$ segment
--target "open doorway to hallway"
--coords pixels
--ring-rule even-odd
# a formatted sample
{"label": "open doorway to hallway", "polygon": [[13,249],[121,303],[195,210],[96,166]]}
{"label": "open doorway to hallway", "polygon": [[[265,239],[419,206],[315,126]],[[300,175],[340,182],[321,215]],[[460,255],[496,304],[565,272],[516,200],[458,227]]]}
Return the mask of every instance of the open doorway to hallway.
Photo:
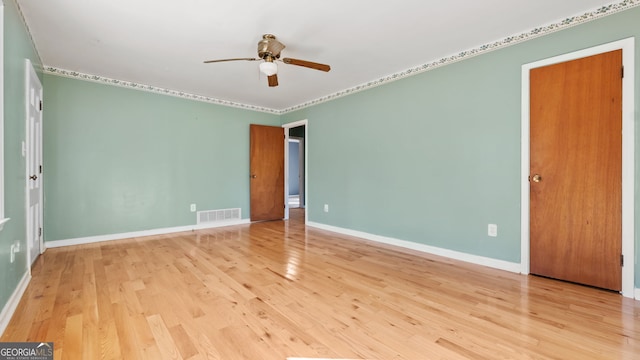
{"label": "open doorway to hallway", "polygon": [[289,128],[289,135],[287,147],[289,161],[288,162],[288,205],[290,209],[297,208],[305,208],[306,201],[304,196],[305,172],[304,152],[305,140],[305,126],[299,126],[295,127]]}

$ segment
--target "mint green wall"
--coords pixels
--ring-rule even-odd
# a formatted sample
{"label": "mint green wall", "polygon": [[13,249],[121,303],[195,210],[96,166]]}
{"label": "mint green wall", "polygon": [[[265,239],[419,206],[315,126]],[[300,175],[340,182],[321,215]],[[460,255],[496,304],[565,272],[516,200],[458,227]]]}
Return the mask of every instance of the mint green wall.
{"label": "mint green wall", "polygon": [[[308,118],[309,221],[391,237],[512,262],[520,262],[520,179],[521,65],[534,61],[633,36],[640,39],[640,7],[450,65],[349,96],[287,114],[282,119],[283,124]],[[487,236],[487,223],[498,223],[499,235],[496,239]],[[640,80],[640,44],[636,43],[636,80]],[[636,140],[636,178],[639,181],[640,146]],[[636,85],[636,115],[640,106],[640,89]],[[640,266],[636,265],[636,286],[640,288]],[[640,255],[640,243],[636,235],[636,253]],[[330,204],[330,212],[323,213],[323,204]],[[640,193],[637,189],[636,209],[640,201]],[[636,210],[636,225],[640,217],[640,211]],[[636,122],[636,139],[640,126]]]}
{"label": "mint green wall", "polygon": [[196,214],[189,211],[189,204],[196,203],[199,210],[241,207],[244,219],[249,217],[249,123],[279,125],[279,116],[199,102],[108,85],[49,75],[44,76],[44,146],[45,240],[49,241],[196,224]]}
{"label": "mint green wall", "polygon": [[[27,271],[26,249],[25,186],[25,161],[21,153],[21,145],[25,138],[26,129],[25,120],[25,58],[30,59],[36,68],[42,67],[13,0],[4,0],[4,133],[5,209],[5,216],[11,218],[0,233],[0,310],[4,307],[20,281]],[[16,259],[15,263],[10,263],[10,245],[19,240],[22,251],[16,254]]]}

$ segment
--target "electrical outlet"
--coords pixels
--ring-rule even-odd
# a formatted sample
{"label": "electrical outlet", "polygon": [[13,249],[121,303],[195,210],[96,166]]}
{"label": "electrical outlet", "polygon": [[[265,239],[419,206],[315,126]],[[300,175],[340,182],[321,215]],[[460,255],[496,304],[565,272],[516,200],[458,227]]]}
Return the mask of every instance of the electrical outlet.
{"label": "electrical outlet", "polygon": [[498,229],[497,224],[488,224],[488,236],[493,237],[497,237],[498,233]]}
{"label": "electrical outlet", "polygon": [[14,249],[15,247],[14,252],[16,253],[20,252],[20,247],[21,249],[20,242],[19,240],[16,240],[14,244]]}
{"label": "electrical outlet", "polygon": [[329,212],[329,206],[328,204],[324,204],[324,212]]}
{"label": "electrical outlet", "polygon": [[190,211],[192,212],[196,212],[196,204],[191,204],[190,207]]}

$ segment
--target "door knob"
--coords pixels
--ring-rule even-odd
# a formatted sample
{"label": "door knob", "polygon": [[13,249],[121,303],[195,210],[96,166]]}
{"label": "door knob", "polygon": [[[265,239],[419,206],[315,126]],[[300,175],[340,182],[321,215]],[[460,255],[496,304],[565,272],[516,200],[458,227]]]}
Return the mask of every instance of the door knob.
{"label": "door knob", "polygon": [[532,177],[532,181],[538,183],[542,181],[542,179],[541,175],[537,174],[536,174]]}
{"label": "door knob", "polygon": [[258,177],[254,174],[255,175],[251,175],[251,178],[254,179]]}
{"label": "door knob", "polygon": [[32,180],[37,180],[37,176],[35,175],[33,175],[28,178]]}

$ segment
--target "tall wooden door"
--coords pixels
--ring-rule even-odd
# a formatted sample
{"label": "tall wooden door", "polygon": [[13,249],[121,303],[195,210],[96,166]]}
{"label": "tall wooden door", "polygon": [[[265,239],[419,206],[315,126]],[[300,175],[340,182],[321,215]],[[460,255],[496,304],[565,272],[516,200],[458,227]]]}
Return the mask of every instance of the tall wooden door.
{"label": "tall wooden door", "polygon": [[250,129],[250,203],[251,221],[279,220],[284,218],[285,203],[284,198],[284,153],[285,149],[284,134],[284,129],[280,127],[257,125],[251,124]]}
{"label": "tall wooden door", "polygon": [[530,73],[530,273],[613,290],[621,290],[621,240],[622,132],[622,51],[618,50],[567,62],[534,69]]}
{"label": "tall wooden door", "polygon": [[27,107],[26,126],[27,130],[26,143],[26,178],[27,183],[26,199],[27,241],[32,265],[43,250],[42,228],[43,214],[42,150],[42,102],[43,88],[30,61],[26,59],[26,93]]}

